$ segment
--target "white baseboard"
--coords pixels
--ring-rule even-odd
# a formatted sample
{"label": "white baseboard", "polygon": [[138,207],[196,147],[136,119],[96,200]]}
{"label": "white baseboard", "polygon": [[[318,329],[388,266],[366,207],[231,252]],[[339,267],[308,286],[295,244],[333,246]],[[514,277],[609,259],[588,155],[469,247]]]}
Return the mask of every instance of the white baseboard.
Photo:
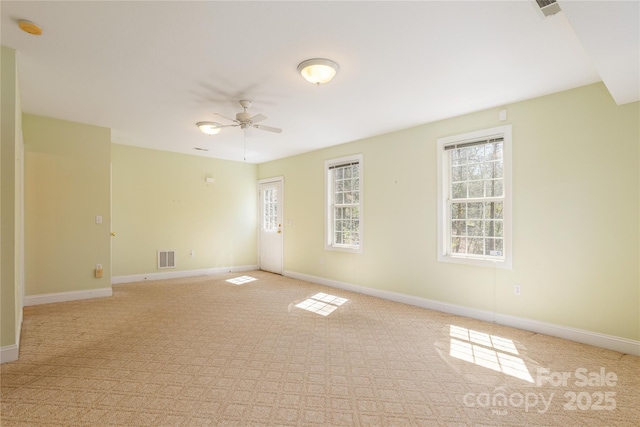
{"label": "white baseboard", "polygon": [[19,352],[19,346],[16,344],[0,347],[0,364],[14,361],[18,360]]}
{"label": "white baseboard", "polygon": [[14,361],[18,360],[19,354],[19,348],[21,336],[21,328],[23,321],[23,310],[24,309],[20,308],[19,313],[18,323],[16,327],[16,344],[0,347],[0,364]]}
{"label": "white baseboard", "polygon": [[623,338],[544,322],[451,304],[395,292],[371,288],[291,271],[285,271],[284,276],[363,294],[433,310],[499,324],[591,345],[612,350],[631,355],[640,356],[640,341]]}
{"label": "white baseboard", "polygon": [[118,276],[112,276],[112,284],[120,284],[156,280],[179,278],[212,275],[225,273],[238,272],[257,270],[259,266],[255,265],[244,265],[246,266],[222,267],[205,269],[176,271],[155,273]]}
{"label": "white baseboard", "polygon": [[89,299],[103,297],[108,297],[112,296],[112,290],[110,286],[109,288],[103,288],[87,290],[54,293],[25,296],[24,301],[24,306],[29,306],[53,303]]}

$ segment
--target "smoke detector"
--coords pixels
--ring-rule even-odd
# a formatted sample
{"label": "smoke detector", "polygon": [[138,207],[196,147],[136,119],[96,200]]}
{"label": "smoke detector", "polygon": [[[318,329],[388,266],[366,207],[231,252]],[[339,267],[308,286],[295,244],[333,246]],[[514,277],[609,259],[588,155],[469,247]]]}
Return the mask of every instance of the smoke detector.
{"label": "smoke detector", "polygon": [[19,28],[23,30],[23,31],[33,35],[41,35],[42,33],[42,28],[35,23],[31,21],[25,20],[19,20],[18,23]]}

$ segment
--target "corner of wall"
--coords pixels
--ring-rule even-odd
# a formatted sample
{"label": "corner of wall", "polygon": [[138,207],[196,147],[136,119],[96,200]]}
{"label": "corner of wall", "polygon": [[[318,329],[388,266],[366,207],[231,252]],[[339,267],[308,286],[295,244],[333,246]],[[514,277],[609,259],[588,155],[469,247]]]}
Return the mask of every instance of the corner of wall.
{"label": "corner of wall", "polygon": [[1,123],[2,142],[0,149],[1,155],[0,180],[1,192],[0,203],[1,233],[3,237],[0,249],[0,258],[2,266],[0,290],[1,295],[0,363],[18,360],[22,318],[23,252],[23,180],[22,157],[21,107],[17,76],[17,63],[15,50],[2,46],[1,51],[1,91],[1,106],[2,110]]}

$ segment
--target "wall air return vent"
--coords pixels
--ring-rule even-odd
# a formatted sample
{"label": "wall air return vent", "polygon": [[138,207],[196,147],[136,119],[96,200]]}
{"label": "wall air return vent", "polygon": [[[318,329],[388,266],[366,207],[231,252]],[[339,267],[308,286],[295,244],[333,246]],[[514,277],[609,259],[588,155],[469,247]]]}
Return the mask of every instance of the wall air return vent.
{"label": "wall air return vent", "polygon": [[176,261],[175,250],[158,250],[157,254],[158,256],[158,269],[162,269],[175,268],[176,266]]}
{"label": "wall air return vent", "polygon": [[548,17],[557,13],[561,11],[560,7],[556,0],[534,0],[536,6],[541,12],[544,17]]}

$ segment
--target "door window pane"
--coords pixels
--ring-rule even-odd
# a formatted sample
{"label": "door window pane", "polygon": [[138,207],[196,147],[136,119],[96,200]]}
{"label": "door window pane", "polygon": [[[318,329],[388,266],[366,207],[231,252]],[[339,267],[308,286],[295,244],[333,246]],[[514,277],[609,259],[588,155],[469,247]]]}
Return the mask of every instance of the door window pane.
{"label": "door window pane", "polygon": [[277,230],[278,228],[277,196],[277,189],[266,189],[263,193],[263,230]]}

